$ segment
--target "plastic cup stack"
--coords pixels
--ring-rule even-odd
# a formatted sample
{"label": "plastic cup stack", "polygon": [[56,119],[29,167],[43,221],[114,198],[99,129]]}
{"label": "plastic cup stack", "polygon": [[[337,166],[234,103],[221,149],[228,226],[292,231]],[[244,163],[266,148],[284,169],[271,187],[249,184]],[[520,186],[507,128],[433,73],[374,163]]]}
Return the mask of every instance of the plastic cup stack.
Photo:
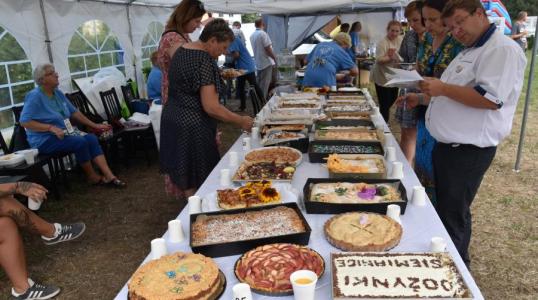
{"label": "plastic cup stack", "polygon": [[35,163],[35,155],[34,151],[27,151],[23,153],[26,164],[30,165]]}
{"label": "plastic cup stack", "polygon": [[151,251],[152,259],[158,259],[163,256],[167,254],[167,252],[166,241],[162,238],[156,238],[151,241]]}
{"label": "plastic cup stack", "polygon": [[168,226],[169,238],[170,242],[175,243],[179,243],[183,241],[184,239],[184,233],[182,228],[181,221],[176,219],[177,220],[172,220],[168,222]]}
{"label": "plastic cup stack", "polygon": [[259,128],[257,127],[252,127],[251,132],[251,137],[254,141],[255,140],[259,139]]}
{"label": "plastic cup stack", "polygon": [[249,137],[245,137],[244,139],[243,137],[242,143],[242,147],[245,152],[250,151],[251,149],[251,138]]}

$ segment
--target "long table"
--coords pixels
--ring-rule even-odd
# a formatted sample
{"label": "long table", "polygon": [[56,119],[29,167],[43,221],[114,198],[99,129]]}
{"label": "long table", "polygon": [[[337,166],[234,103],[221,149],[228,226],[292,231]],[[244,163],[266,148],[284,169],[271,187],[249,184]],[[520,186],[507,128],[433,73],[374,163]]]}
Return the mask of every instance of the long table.
{"label": "long table", "polygon": [[[408,203],[405,213],[401,218],[403,229],[403,234],[399,244],[389,252],[429,252],[431,238],[435,236],[443,237],[447,243],[447,251],[451,254],[465,281],[473,294],[474,299],[484,299],[479,289],[456,249],[430,201],[428,199],[425,206],[418,206]],[[323,231],[323,224],[333,215],[315,214],[307,214],[301,203],[301,194],[307,178],[328,178],[328,171],[322,164],[310,163],[307,155],[303,155],[303,161],[297,168],[289,189],[298,194],[299,205],[312,230],[308,246],[322,255],[327,265],[325,272],[318,282],[316,288],[316,299],[321,300],[331,299],[330,252],[343,252],[332,246],[326,241]],[[395,138],[392,134],[386,134],[386,144],[395,147],[397,160],[403,163],[404,169],[404,176],[402,182],[407,191],[408,199],[412,199],[412,191],[414,186],[420,185],[418,178],[402,153]],[[232,287],[238,282],[234,274],[234,264],[241,255],[236,255],[214,259],[227,278],[227,286],[221,299],[232,299]],[[196,195],[203,197],[216,191],[219,187],[220,170],[228,168],[230,154],[226,153],[197,192]],[[180,243],[172,243],[168,241],[168,231],[162,236],[167,240],[168,254],[178,251],[185,252],[191,252],[189,245],[189,215],[188,208],[181,211],[177,218],[181,221],[186,239]],[[244,154],[242,147],[242,138],[248,135],[242,134],[229,150]],[[260,300],[279,299],[286,300],[293,299],[293,296],[281,297],[270,297],[253,293],[253,300]],[[127,282],[114,299],[123,300],[127,299],[128,293]],[[390,133],[390,129],[383,123],[384,132]],[[372,103],[373,101],[365,88],[363,90]],[[253,140],[252,147],[259,147],[259,143]],[[151,258],[149,254],[142,263],[148,262]],[[148,255],[150,251],[150,241],[147,242]]]}

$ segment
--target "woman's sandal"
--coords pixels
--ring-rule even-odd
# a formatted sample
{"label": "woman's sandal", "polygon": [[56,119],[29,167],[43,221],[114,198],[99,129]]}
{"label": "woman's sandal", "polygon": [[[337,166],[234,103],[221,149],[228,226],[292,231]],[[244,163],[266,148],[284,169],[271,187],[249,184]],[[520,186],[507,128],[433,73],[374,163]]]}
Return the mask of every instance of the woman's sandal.
{"label": "woman's sandal", "polygon": [[126,183],[115,177],[111,180],[107,182],[103,180],[104,185],[107,185],[116,188],[124,188],[126,187]]}

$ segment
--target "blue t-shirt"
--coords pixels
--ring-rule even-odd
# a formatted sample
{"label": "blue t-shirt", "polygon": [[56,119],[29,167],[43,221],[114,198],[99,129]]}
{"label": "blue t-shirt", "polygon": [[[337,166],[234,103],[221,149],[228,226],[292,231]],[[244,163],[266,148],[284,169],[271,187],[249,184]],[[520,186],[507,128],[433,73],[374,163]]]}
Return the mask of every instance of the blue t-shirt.
{"label": "blue t-shirt", "polygon": [[235,38],[228,48],[228,53],[237,52],[239,53],[239,58],[235,62],[235,68],[240,69],[246,70],[247,74],[255,71],[255,65],[254,61],[241,39]]}
{"label": "blue t-shirt", "polygon": [[147,85],[147,87],[148,97],[152,99],[160,99],[161,97],[161,89],[162,73],[160,69],[154,66],[153,66],[148,76]]}
{"label": "blue t-shirt", "polygon": [[304,86],[312,87],[335,86],[336,84],[336,73],[342,70],[347,70],[356,66],[349,54],[346,50],[334,42],[322,42],[316,46],[307,58],[308,63],[303,82]]}
{"label": "blue t-shirt", "polygon": [[[20,121],[22,123],[28,122],[33,120],[38,122],[55,126],[59,128],[66,129],[64,122],[65,119],[70,118],[73,113],[78,111],[59,89],[55,89],[52,97],[48,97],[42,90],[40,87],[36,87],[25,96],[24,107],[21,114]],[[38,147],[47,139],[54,134],[50,132],[37,132],[30,129],[26,129],[28,142],[34,148]]]}

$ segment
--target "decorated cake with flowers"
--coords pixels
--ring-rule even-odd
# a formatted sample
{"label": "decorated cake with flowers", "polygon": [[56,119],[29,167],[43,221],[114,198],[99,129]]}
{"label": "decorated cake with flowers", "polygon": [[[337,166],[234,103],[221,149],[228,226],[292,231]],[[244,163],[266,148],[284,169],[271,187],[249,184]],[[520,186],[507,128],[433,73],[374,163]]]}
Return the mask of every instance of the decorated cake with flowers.
{"label": "decorated cake with flowers", "polygon": [[166,299],[181,300],[212,300],[217,298],[224,288],[225,278],[221,274],[216,264],[212,259],[199,254],[177,252],[149,262],[140,267],[135,273],[128,284],[129,292],[129,299],[134,300]]}
{"label": "decorated cake with flowers", "polygon": [[371,184],[360,182],[356,183],[344,182],[329,182],[327,183],[319,183],[313,184],[311,191],[310,201],[330,203],[371,203],[394,202],[403,201],[399,192],[394,184],[390,183],[385,183]]}

